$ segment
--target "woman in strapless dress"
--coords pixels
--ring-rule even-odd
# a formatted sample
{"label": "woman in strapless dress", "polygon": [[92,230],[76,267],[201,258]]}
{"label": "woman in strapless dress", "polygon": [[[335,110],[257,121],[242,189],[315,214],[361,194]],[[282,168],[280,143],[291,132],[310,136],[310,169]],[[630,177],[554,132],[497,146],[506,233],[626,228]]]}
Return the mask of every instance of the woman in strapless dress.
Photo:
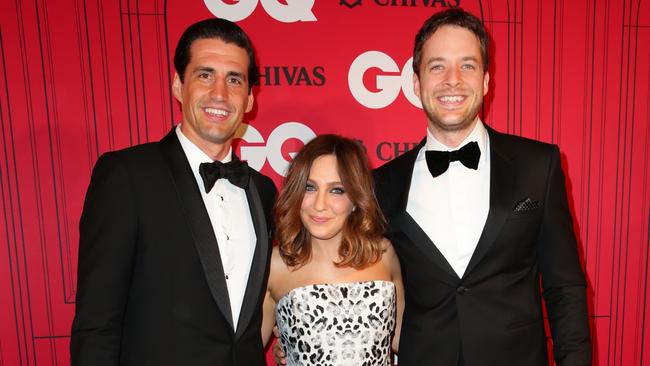
{"label": "woman in strapless dress", "polygon": [[384,237],[385,223],[373,192],[373,184],[364,149],[355,141],[335,135],[321,135],[306,144],[295,157],[290,165],[276,205],[276,240],[278,244],[273,251],[266,297],[264,301],[263,340],[265,344],[270,337],[273,326],[277,326],[287,365],[338,365],[392,365],[391,349],[396,352],[403,308],[403,289],[398,259],[389,241]]}

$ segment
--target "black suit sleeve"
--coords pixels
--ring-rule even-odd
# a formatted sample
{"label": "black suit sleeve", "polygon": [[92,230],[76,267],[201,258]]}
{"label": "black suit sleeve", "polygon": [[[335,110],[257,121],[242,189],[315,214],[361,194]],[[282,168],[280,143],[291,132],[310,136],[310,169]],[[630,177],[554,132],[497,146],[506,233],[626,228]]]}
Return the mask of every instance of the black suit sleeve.
{"label": "black suit sleeve", "polygon": [[78,276],[75,318],[73,322],[71,340],[71,360],[73,366],[89,365],[98,366],[119,364],[122,327],[127,299],[134,263],[137,233],[137,219],[134,194],[125,168],[115,154],[106,154],[99,159],[94,169],[86,197],[80,223],[80,235],[78,265]]}
{"label": "black suit sleeve", "polygon": [[269,231],[270,238],[273,238],[274,226],[275,222],[274,217],[274,206],[277,194],[277,190],[274,183],[270,178],[255,171],[251,168],[253,176],[260,192],[260,198],[261,198],[265,216]]}
{"label": "black suit sleeve", "polygon": [[558,366],[591,365],[591,349],[589,327],[587,314],[585,277],[580,265],[570,211],[568,205],[564,176],[560,164],[560,156],[558,148],[554,146],[549,169],[549,179],[544,207],[543,219],[540,231],[538,245],[539,264],[542,277],[542,284],[552,335],[555,361]]}

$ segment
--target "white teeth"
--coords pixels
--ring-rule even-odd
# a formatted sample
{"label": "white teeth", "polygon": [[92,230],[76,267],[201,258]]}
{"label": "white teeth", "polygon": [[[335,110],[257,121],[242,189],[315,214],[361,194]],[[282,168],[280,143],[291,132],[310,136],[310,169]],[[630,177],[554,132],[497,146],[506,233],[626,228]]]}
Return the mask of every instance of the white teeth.
{"label": "white teeth", "polygon": [[222,117],[224,117],[228,115],[230,113],[226,111],[221,109],[211,108],[204,108],[205,112],[211,115]]}
{"label": "white teeth", "polygon": [[444,102],[451,103],[455,103],[460,102],[465,98],[461,96],[443,96],[439,98]]}

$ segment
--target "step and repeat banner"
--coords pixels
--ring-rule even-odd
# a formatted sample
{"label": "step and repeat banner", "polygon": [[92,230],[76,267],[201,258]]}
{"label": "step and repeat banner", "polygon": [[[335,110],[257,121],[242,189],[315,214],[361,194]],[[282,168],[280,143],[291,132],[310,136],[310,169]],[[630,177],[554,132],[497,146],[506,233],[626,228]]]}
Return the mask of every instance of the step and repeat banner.
{"label": "step and repeat banner", "polygon": [[450,7],[463,7],[483,20],[491,35],[490,91],[483,111],[483,121],[498,130],[560,145],[576,232],[589,284],[589,301],[596,365],[650,365],[650,302],[648,298],[650,215],[650,1],[398,0],[125,0],[103,1],[65,0],[4,0],[0,6],[0,176],[0,365],[66,365],[69,361],[69,337],[74,308],[79,217],[91,170],[99,155],[107,151],[160,139],[180,120],[179,108],[170,92],[173,70],[171,56],[182,30],[197,20],[216,16],[234,20],[250,34],[258,52],[262,79],[256,93],[256,105],[240,134],[237,152],[253,167],[272,177],[278,185],[291,156],[316,134],[337,133],[356,138],[364,145],[373,165],[378,166],[414,147],[425,134],[426,120],[412,88],[411,56],[415,32],[428,16]]}

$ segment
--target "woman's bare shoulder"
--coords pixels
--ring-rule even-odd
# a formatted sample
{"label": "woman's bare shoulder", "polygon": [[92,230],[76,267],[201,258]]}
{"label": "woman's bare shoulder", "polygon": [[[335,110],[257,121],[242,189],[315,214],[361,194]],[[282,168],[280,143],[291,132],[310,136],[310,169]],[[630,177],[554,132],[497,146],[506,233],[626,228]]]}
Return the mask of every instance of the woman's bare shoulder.
{"label": "woman's bare shoulder", "polygon": [[383,238],[381,243],[381,247],[383,250],[383,258],[389,258],[396,257],[396,254],[393,246],[391,242],[387,238]]}

